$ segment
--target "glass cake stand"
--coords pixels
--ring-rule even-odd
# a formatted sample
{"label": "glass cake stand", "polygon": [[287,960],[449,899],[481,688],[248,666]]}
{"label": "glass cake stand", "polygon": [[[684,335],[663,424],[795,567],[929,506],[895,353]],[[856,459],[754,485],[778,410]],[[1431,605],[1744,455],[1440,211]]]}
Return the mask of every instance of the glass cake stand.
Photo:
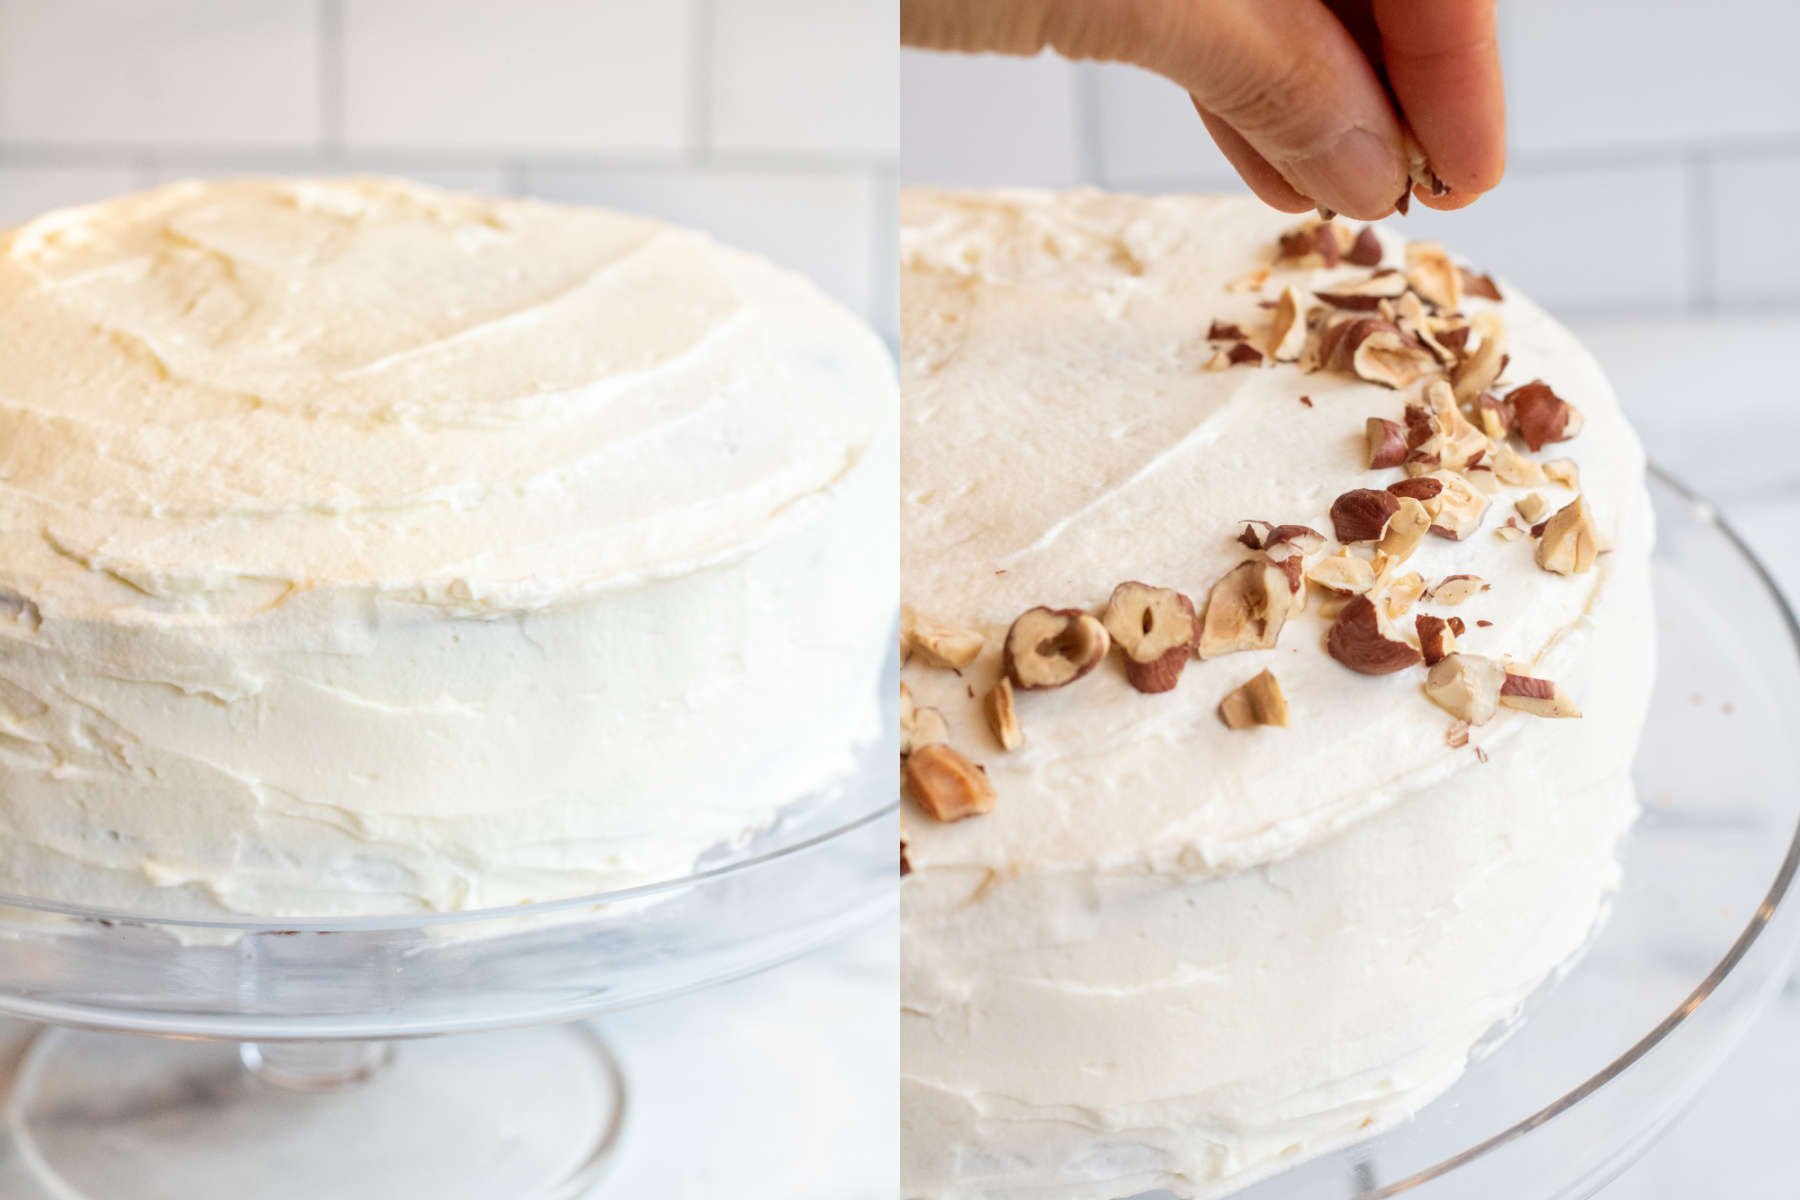
{"label": "glass cake stand", "polygon": [[1622,844],[1623,881],[1583,956],[1528,1001],[1519,1022],[1492,1035],[1471,1068],[1444,1096],[1384,1135],[1315,1158],[1235,1195],[1233,1200],[1386,1200],[1573,1200],[1598,1194],[1682,1112],[1786,979],[1800,935],[1800,898],[1791,895],[1800,858],[1800,624],[1750,549],[1705,501],[1658,470],[1650,480],[1659,533],[1653,568],[1659,648],[1658,679],[1635,771],[1643,813]]}
{"label": "glass cake stand", "polygon": [[626,1086],[603,1041],[576,1019],[747,975],[812,950],[891,910],[896,902],[898,832],[891,743],[862,754],[853,779],[791,808],[773,828],[737,850],[712,852],[687,878],[564,901],[497,910],[413,917],[236,923],[161,921],[0,896],[0,1013],[46,1024],[17,1062],[0,1132],[0,1195],[11,1200],[562,1200],[591,1194],[620,1138]]}

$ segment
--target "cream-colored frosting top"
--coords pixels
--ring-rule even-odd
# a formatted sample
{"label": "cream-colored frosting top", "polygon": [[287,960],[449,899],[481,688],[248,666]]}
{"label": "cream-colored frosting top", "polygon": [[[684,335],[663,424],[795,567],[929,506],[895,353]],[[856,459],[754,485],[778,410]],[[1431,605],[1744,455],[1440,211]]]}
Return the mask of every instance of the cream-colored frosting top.
{"label": "cream-colored frosting top", "polygon": [[346,584],[461,610],[538,606],[567,594],[679,571],[758,541],[784,512],[842,477],[872,441],[892,375],[878,339],[801,279],[705,237],[638,217],[516,199],[479,199],[388,180],[191,182],[47,216],[0,238],[0,583],[52,616],[139,610],[255,612],[300,590]]}
{"label": "cream-colored frosting top", "polygon": [[[1419,388],[1395,391],[1337,371],[1305,373],[1291,364],[1209,370],[1208,323],[1216,317],[1260,339],[1272,319],[1262,304],[1290,283],[1306,294],[1369,275],[1369,268],[1276,269],[1261,289],[1231,286],[1271,262],[1279,235],[1298,220],[1248,199],[1021,192],[911,193],[903,197],[902,601],[927,617],[984,630],[990,650],[966,681],[925,670],[906,676],[920,703],[942,708],[959,743],[986,765],[1002,797],[994,814],[950,825],[914,820],[908,827],[914,866],[966,864],[1013,872],[1025,864],[1090,864],[1115,870],[1223,871],[1282,857],[1463,766],[1474,752],[1445,744],[1449,717],[1423,695],[1421,669],[1379,677],[1355,675],[1325,654],[1326,623],[1310,611],[1289,621],[1277,648],[1192,662],[1173,693],[1138,694],[1110,662],[1076,685],[1019,698],[1025,746],[1005,756],[993,752],[977,703],[998,667],[998,649],[1011,620],[1034,604],[1099,610],[1122,580],[1180,589],[1203,607],[1209,587],[1249,553],[1234,540],[1247,520],[1302,523],[1331,536],[1330,504],[1351,488],[1383,488],[1403,473],[1364,469],[1365,418],[1400,419]],[[1606,571],[1563,577],[1537,567],[1531,538],[1505,543],[1493,531],[1531,489],[1559,508],[1574,495],[1554,482],[1535,489],[1500,487],[1480,531],[1464,542],[1428,537],[1404,567],[1435,583],[1450,573],[1475,573],[1493,586],[1460,608],[1419,608],[1468,621],[1463,650],[1530,663],[1584,621]],[[1621,518],[1641,497],[1642,454],[1597,366],[1566,331],[1528,300],[1510,294],[1502,307],[1513,358],[1502,383],[1546,379],[1588,418],[1580,437],[1538,456],[1575,458],[1597,526],[1616,544]],[[1214,712],[1222,696],[1267,666],[1275,672],[1291,708],[1291,729],[1226,730]],[[1491,750],[1537,719],[1506,710],[1476,735]],[[1384,230],[1388,266],[1401,263],[1400,240]],[[1468,298],[1469,313],[1495,305]]]}

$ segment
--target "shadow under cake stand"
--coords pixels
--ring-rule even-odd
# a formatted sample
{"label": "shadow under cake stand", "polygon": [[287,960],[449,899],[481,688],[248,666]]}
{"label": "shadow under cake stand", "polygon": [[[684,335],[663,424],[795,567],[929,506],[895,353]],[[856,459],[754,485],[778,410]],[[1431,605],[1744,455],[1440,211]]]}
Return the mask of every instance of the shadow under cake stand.
{"label": "shadow under cake stand", "polygon": [[0,896],[0,1013],[43,1023],[19,1065],[5,1107],[0,1159],[10,1159],[6,1200],[400,1200],[573,1200],[596,1186],[619,1142],[626,1108],[626,1084],[604,1041],[578,1019],[756,973],[831,942],[894,909],[897,831],[891,744],[864,753],[852,780],[802,804],[740,850],[714,853],[688,878],[570,900],[487,911],[410,917],[240,923],[163,921]]}

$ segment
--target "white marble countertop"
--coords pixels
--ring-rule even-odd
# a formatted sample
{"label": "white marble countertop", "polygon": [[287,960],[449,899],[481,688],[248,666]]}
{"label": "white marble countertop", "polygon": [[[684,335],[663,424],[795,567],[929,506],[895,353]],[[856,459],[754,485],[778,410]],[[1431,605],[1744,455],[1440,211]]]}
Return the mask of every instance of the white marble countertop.
{"label": "white marble countertop", "polygon": [[[662,1004],[616,1014],[600,1022],[631,1078],[632,1120],[615,1168],[593,1195],[665,1200],[883,1200],[894,1195],[897,1143],[896,959],[890,922],[763,976]],[[1761,553],[1792,597],[1800,591],[1800,386],[1788,372],[1800,328],[1799,315],[1752,320],[1644,320],[1576,323],[1578,331],[1602,358],[1644,435],[1652,457],[1713,498]],[[1605,1194],[1606,1200],[1681,1200],[1717,1196],[1746,1200],[1793,1196],[1800,1173],[1800,1143],[1792,1128],[1794,1080],[1800,1079],[1800,983],[1791,982],[1687,1115]],[[22,1027],[0,1023],[0,1050]]]}

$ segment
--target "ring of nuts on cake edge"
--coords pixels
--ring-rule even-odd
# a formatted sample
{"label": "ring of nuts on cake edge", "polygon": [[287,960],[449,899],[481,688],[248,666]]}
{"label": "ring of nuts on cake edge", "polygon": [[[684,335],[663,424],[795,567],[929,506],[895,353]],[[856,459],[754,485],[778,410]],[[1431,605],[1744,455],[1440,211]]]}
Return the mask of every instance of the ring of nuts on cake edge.
{"label": "ring of nuts on cake edge", "polygon": [[[1325,622],[1326,651],[1347,670],[1369,676],[1417,671],[1424,694],[1449,716],[1446,742],[1459,749],[1503,707],[1545,718],[1579,718],[1581,710],[1563,688],[1518,662],[1459,651],[1464,618],[1414,609],[1457,607],[1492,586],[1471,573],[1428,580],[1405,564],[1427,536],[1467,542],[1488,527],[1555,576],[1585,575],[1607,550],[1586,506],[1574,461],[1545,450],[1579,436],[1583,413],[1543,380],[1509,381],[1506,322],[1496,307],[1465,315],[1463,298],[1503,299],[1495,280],[1456,263],[1439,244],[1412,241],[1395,263],[1370,225],[1356,232],[1332,218],[1306,221],[1280,237],[1270,264],[1228,284],[1230,292],[1281,287],[1260,330],[1214,319],[1206,337],[1215,348],[1205,369],[1219,371],[1288,363],[1305,372],[1336,372],[1409,394],[1402,422],[1368,416],[1362,428],[1366,469],[1399,472],[1384,488],[1347,487],[1330,506],[1330,530],[1260,519],[1232,526],[1248,556],[1206,587],[1202,604],[1188,581],[1121,580],[1100,612],[1040,605],[1019,614],[1003,638],[1001,676],[981,701],[994,746],[1008,754],[1026,742],[1030,692],[1074,686],[1117,653],[1128,684],[1146,694],[1177,689],[1188,661],[1272,648],[1309,613]],[[999,798],[982,765],[949,742],[949,726],[938,710],[917,704],[901,684],[902,788],[922,813],[944,823],[991,813]],[[902,662],[961,673],[985,650],[986,637],[947,614],[905,611],[902,618]],[[1288,725],[1288,704],[1275,673],[1267,669],[1218,699],[1217,716],[1231,730]],[[1282,276],[1348,265],[1368,269],[1368,275],[1308,293]],[[1528,490],[1502,518],[1494,512],[1501,484]],[[901,870],[910,871],[902,835]]]}

